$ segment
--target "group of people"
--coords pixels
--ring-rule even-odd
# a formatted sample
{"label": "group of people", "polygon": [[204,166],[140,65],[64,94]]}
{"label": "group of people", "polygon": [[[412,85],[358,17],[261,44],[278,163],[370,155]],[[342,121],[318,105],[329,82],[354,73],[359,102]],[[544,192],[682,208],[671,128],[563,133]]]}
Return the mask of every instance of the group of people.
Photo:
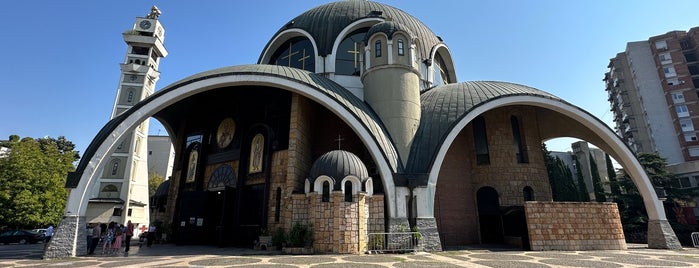
{"label": "group of people", "polygon": [[122,240],[124,244],[124,255],[128,255],[130,247],[131,239],[134,233],[134,226],[129,219],[126,226],[112,222],[108,224],[100,224],[98,223],[88,224],[87,229],[87,247],[88,255],[93,255],[101,240],[102,243],[102,255],[115,255],[121,252]]}

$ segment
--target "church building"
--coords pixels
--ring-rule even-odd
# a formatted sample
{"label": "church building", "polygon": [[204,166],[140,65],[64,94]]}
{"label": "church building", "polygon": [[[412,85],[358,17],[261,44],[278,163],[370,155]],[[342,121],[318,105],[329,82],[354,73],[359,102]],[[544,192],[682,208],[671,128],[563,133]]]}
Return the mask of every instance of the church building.
{"label": "church building", "polygon": [[[166,128],[175,148],[175,160],[171,179],[162,186],[151,205],[163,222],[160,228],[173,243],[252,247],[262,231],[291,230],[297,224],[308,227],[313,239],[311,246],[316,252],[363,253],[370,249],[372,236],[385,233],[420,232],[419,248],[430,251],[471,244],[507,243],[534,250],[576,249],[626,249],[615,203],[553,203],[541,143],[557,137],[575,137],[591,143],[609,153],[630,174],[642,194],[649,216],[649,248],[675,248],[679,246],[649,179],[631,151],[607,125],[584,110],[547,92],[515,83],[491,81],[458,81],[451,52],[445,41],[415,17],[395,7],[371,1],[338,1],[315,7],[290,19],[269,39],[256,64],[223,67],[192,75],[162,88],[106,123],[86,150],[75,172],[69,175],[66,186],[71,189],[65,215],[45,256],[49,258],[82,255],[87,193],[96,182],[122,137],[136,130],[143,121],[154,118]],[[572,225],[588,226],[590,235],[577,229],[578,236],[559,236],[572,230],[554,224],[554,219],[570,210],[576,211]]]}

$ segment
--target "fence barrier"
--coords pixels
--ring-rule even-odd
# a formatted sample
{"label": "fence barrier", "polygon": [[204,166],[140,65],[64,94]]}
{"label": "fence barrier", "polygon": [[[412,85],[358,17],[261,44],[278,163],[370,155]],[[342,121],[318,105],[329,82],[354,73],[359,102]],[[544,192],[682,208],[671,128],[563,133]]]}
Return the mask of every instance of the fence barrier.
{"label": "fence barrier", "polygon": [[398,233],[369,233],[368,236],[369,239],[368,248],[369,253],[379,253],[402,252],[415,251],[419,250],[419,242],[423,236],[418,232],[400,232]]}
{"label": "fence barrier", "polygon": [[694,248],[695,247],[699,247],[699,232],[694,232],[690,234],[692,235],[691,236]]}

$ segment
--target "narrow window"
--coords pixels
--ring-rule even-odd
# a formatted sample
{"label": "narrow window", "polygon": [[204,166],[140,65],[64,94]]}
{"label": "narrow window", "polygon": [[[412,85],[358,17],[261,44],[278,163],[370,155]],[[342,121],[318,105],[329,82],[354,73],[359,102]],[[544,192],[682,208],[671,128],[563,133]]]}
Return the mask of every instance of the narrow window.
{"label": "narrow window", "polygon": [[113,213],[112,217],[113,216],[121,216],[122,214],[123,209],[121,208],[114,208]]}
{"label": "narrow window", "polygon": [[324,181],[326,182],[323,182],[322,191],[322,202],[329,202],[330,190],[330,185],[328,181]]}
{"label": "narrow window", "polygon": [[520,130],[520,125],[517,116],[511,116],[511,126],[513,135],[513,139],[516,153],[516,158],[518,163],[528,163],[528,157],[525,144],[524,142],[525,140]]}
{"label": "narrow window", "polygon": [[378,39],[375,43],[375,57],[381,57],[381,41],[379,40]]}
{"label": "narrow window", "polygon": [[533,189],[529,186],[525,186],[523,190],[523,195],[524,201],[532,201],[534,200],[533,191]]}
{"label": "narrow window", "polygon": [[280,219],[281,203],[281,189],[279,186],[276,190],[275,216],[275,223],[279,223]]}
{"label": "narrow window", "polygon": [[128,93],[127,102],[132,102],[133,100],[133,91],[129,91]]}
{"label": "narrow window", "polygon": [[402,39],[399,39],[398,42],[398,55],[400,56],[404,56],[404,43]]}
{"label": "narrow window", "polygon": [[345,196],[344,201],[347,202],[352,202],[353,200],[353,192],[352,185],[351,181],[346,181],[345,184],[345,193],[344,191]]}
{"label": "narrow window", "polygon": [[489,152],[486,133],[486,129],[485,120],[482,116],[479,116],[474,119],[473,124],[473,130],[474,140],[476,152],[476,161],[478,165],[489,165]]}
{"label": "narrow window", "polygon": [[132,210],[130,207],[127,212],[127,216],[132,216]]}

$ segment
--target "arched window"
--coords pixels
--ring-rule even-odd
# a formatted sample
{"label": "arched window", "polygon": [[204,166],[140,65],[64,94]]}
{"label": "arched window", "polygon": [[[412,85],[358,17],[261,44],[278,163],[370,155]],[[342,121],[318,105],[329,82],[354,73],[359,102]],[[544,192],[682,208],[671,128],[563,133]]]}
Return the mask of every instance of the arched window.
{"label": "arched window", "polygon": [[404,56],[404,44],[403,39],[398,39],[397,45],[398,47],[398,55],[400,56]]}
{"label": "arched window", "polygon": [[322,185],[322,202],[329,202],[330,192],[330,184],[328,181],[324,181]]}
{"label": "arched window", "polygon": [[489,165],[489,151],[487,139],[486,127],[485,120],[482,116],[477,116],[473,121],[473,133],[476,152],[476,161],[478,165]]}
{"label": "arched window", "polygon": [[381,44],[381,40],[377,40],[375,43],[375,57],[381,57],[382,53],[381,49],[382,45]]}
{"label": "arched window", "polygon": [[369,28],[363,28],[352,32],[343,39],[339,45],[336,52],[335,71],[335,75],[345,75],[360,76],[360,69],[362,65],[361,49],[362,41]]}
{"label": "arched window", "polygon": [[433,67],[434,69],[434,81],[433,86],[436,86],[444,84],[448,84],[452,82],[450,77],[448,73],[447,66],[442,56],[439,53],[435,54],[435,55]]}
{"label": "arched window", "polygon": [[346,180],[348,181],[345,181],[344,194],[344,201],[347,202],[352,202],[353,200],[353,194],[352,183],[350,180]]}
{"label": "arched window", "polygon": [[271,64],[292,67],[309,71],[315,71],[315,52],[312,44],[309,39],[302,37],[295,37],[290,39],[280,46],[272,55],[268,64]]}
{"label": "arched window", "polygon": [[525,140],[521,131],[519,121],[516,116],[511,116],[511,126],[513,135],[513,139],[515,148],[517,163],[528,163],[528,155],[526,149]]}
{"label": "arched window", "polygon": [[133,100],[133,96],[134,94],[132,90],[129,90],[127,100],[127,102],[132,102]]}
{"label": "arched window", "polygon": [[524,201],[532,201],[534,200],[533,189],[529,186],[525,186],[523,190],[523,197]]}
{"label": "arched window", "polygon": [[276,190],[275,210],[275,223],[279,223],[280,221],[281,203],[281,194],[282,192],[280,187],[279,186]]}

